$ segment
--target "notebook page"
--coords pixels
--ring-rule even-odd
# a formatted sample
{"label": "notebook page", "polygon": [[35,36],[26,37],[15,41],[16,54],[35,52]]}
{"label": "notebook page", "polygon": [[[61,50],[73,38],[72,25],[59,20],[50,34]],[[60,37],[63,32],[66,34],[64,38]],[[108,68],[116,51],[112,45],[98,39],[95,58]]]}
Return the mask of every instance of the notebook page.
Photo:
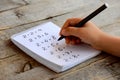
{"label": "notebook page", "polygon": [[66,68],[69,66],[74,66],[74,65],[84,61],[92,56],[94,56],[98,54],[100,52],[96,50],[87,45],[83,44],[79,45],[72,46],[74,45],[66,45],[64,39],[60,41],[58,41],[56,40],[60,37],[59,34],[60,28],[54,24],[50,22],[47,23],[42,25],[40,25],[35,27],[22,32],[17,34],[13,36],[14,40],[16,41],[33,52],[38,55],[47,60],[51,62]]}

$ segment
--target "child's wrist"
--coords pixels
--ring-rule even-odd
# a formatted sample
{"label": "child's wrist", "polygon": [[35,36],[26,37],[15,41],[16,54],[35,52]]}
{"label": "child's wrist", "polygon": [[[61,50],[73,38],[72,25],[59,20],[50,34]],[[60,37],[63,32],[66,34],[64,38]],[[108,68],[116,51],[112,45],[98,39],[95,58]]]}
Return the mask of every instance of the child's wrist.
{"label": "child's wrist", "polygon": [[100,32],[96,37],[95,41],[94,39],[94,45],[92,46],[99,50],[102,50],[101,44],[102,44],[104,39],[106,35],[106,33],[102,32]]}

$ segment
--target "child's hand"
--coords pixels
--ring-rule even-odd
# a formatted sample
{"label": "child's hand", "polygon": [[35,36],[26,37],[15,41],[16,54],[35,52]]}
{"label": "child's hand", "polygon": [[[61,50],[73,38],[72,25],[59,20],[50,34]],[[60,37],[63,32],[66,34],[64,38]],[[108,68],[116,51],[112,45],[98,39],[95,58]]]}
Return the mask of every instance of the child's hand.
{"label": "child's hand", "polygon": [[103,32],[98,28],[97,27],[96,25],[91,22],[87,22],[86,24],[79,28],[77,28],[74,26],[82,20],[83,19],[77,18],[70,18],[72,19],[68,19],[63,26],[60,32],[60,35],[68,36],[65,38],[67,44],[80,44],[82,42],[89,44],[95,48],[99,49],[96,45],[96,44],[100,37]]}
{"label": "child's hand", "polygon": [[74,26],[82,20],[83,19],[77,18],[70,18],[72,19],[68,19],[63,26],[60,32],[60,35],[68,36],[65,39],[67,44],[80,44],[82,42],[86,43],[92,46],[93,48],[101,50],[112,54],[112,55],[119,56],[120,58],[120,37],[110,35],[101,31],[98,27],[97,29],[97,26],[91,22],[87,22],[86,24],[79,28],[77,28]]}

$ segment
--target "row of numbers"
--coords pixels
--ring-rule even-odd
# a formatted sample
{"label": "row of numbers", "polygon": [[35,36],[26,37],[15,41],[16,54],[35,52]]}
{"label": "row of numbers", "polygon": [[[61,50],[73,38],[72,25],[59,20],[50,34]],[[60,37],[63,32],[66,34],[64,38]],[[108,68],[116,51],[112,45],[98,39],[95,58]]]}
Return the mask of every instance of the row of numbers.
{"label": "row of numbers", "polygon": [[[27,38],[33,35],[33,33],[29,33],[31,34],[27,34],[21,35],[24,37],[22,38]],[[49,34],[45,32],[45,33],[41,35],[38,35],[36,36],[40,38],[48,35]]]}
{"label": "row of numbers", "polygon": [[[37,35],[37,37],[29,38],[28,40],[29,42],[33,42],[33,41],[41,38],[43,36]],[[54,36],[50,36],[52,37],[48,39],[44,39],[43,42],[48,42],[52,40],[56,40],[57,38]]]}

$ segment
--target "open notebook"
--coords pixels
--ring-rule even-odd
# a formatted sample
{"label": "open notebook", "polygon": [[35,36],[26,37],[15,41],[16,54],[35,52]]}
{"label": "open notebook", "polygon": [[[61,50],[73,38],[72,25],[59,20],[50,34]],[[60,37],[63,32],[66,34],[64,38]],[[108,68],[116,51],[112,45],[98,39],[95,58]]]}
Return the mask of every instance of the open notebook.
{"label": "open notebook", "polygon": [[51,22],[46,22],[48,23],[45,23],[29,29],[27,30],[16,34],[11,37],[12,42],[25,52],[30,56],[39,62],[43,64],[49,68],[56,72],[61,72],[71,68],[78,64],[91,58],[94,57],[100,53],[100,51],[96,50],[89,46],[84,44],[78,45],[66,45],[64,39],[60,41],[58,41],[56,40],[60,37],[59,34],[60,28],[58,26]]}

